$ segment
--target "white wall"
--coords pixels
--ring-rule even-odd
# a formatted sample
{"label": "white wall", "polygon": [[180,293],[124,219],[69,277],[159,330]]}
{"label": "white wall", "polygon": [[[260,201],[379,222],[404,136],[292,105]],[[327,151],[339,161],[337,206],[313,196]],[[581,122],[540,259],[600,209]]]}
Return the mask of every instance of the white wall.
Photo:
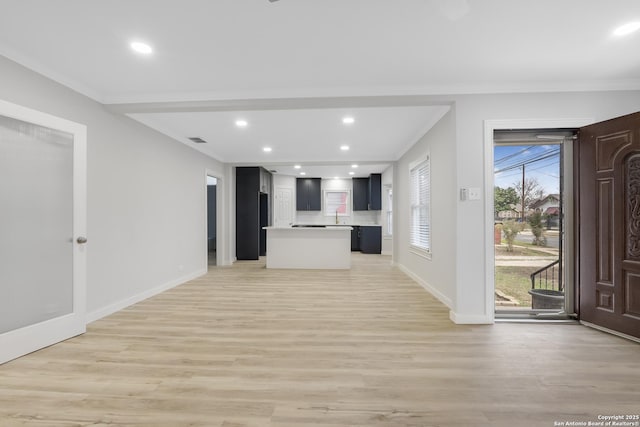
{"label": "white wall", "polygon": [[381,253],[385,255],[393,255],[393,237],[389,234],[387,224],[387,217],[388,205],[387,188],[393,188],[393,177],[394,169],[393,164],[383,172],[381,177],[382,189],[382,210],[380,216],[380,220],[382,227],[382,236]]}
{"label": "white wall", "polygon": [[[398,266],[449,307],[454,309],[456,294],[456,197],[456,143],[455,110],[450,110],[435,126],[395,163],[393,170],[394,200],[394,214],[393,259]],[[431,260],[409,251],[410,197],[410,163],[430,153],[431,177],[431,239],[432,247]]]}
{"label": "white wall", "polygon": [[206,271],[206,170],[223,179],[226,171],[222,164],[128,118],[109,112],[100,104],[0,56],[0,98],[8,101],[84,124],[88,130],[88,238],[87,251],[88,261],[87,308],[89,320],[95,319],[157,292],[185,281]]}

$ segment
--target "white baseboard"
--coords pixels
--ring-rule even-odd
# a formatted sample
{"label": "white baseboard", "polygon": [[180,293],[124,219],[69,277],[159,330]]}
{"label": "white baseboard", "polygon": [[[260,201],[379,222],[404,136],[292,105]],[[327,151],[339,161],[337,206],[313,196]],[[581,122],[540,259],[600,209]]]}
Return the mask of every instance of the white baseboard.
{"label": "white baseboard", "polygon": [[201,276],[207,273],[207,268],[196,271],[192,273],[173,280],[125,299],[86,314],[86,323],[88,324],[114,313],[134,304],[156,295]]}
{"label": "white baseboard", "polygon": [[488,316],[484,315],[465,315],[456,313],[453,309],[453,304],[450,298],[449,298],[443,294],[403,265],[399,263],[393,263],[396,266],[430,293],[450,309],[449,316],[451,321],[457,324],[493,324],[494,320],[493,315]]}
{"label": "white baseboard", "polygon": [[392,251],[381,251],[381,255],[391,255],[393,254]]}
{"label": "white baseboard", "polygon": [[459,314],[452,310],[450,310],[449,317],[451,321],[457,324],[494,324],[494,319],[493,315],[488,316],[486,315],[469,315]]}
{"label": "white baseboard", "polygon": [[452,309],[453,306],[452,301],[438,290],[418,276],[406,267],[399,263],[395,263],[395,265],[408,276],[419,284],[426,290],[449,308]]}

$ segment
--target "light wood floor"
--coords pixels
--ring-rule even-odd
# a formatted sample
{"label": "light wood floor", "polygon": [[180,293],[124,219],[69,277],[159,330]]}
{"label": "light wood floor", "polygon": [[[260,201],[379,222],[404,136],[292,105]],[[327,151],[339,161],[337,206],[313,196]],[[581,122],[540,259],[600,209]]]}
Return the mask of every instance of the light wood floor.
{"label": "light wood floor", "polygon": [[300,271],[266,270],[263,262],[242,262],[232,267],[214,268],[205,276],[91,324],[84,335],[0,366],[0,427],[9,426],[264,426],[268,427],[419,426],[553,426],[555,421],[597,421],[597,415],[640,414],[640,345],[577,325],[503,324],[488,326],[459,326],[448,321],[448,310],[381,256],[354,254],[354,268],[350,271]]}

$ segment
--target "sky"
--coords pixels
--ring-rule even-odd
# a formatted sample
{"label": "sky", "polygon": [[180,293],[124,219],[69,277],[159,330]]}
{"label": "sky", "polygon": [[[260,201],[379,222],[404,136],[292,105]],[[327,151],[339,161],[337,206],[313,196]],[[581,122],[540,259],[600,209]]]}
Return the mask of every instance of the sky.
{"label": "sky", "polygon": [[560,145],[503,145],[494,147],[494,185],[503,188],[514,187],[515,183],[522,181],[522,175],[523,163],[525,170],[525,178],[535,178],[543,188],[545,194],[558,194],[560,190],[559,168],[560,158]]}

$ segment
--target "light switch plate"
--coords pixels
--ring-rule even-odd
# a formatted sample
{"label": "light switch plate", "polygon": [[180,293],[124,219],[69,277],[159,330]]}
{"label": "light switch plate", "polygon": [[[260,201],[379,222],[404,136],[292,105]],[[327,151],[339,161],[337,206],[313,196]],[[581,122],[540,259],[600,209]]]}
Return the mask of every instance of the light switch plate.
{"label": "light switch plate", "polygon": [[480,200],[481,198],[481,189],[478,187],[469,187],[468,190],[468,200]]}

